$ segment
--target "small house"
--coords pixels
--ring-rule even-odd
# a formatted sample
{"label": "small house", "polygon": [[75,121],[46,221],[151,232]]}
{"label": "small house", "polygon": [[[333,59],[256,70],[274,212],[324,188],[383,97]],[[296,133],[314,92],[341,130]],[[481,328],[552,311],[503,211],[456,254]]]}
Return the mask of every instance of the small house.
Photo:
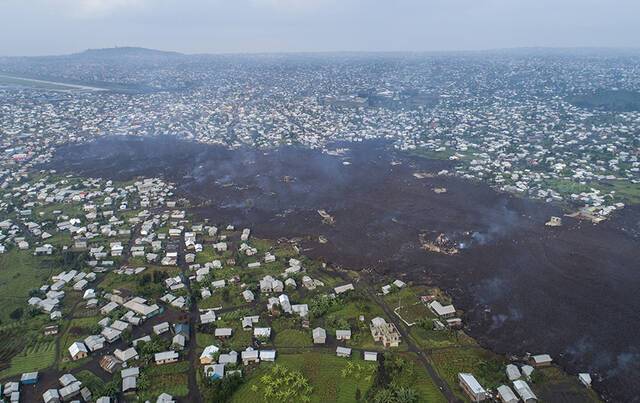
{"label": "small house", "polygon": [[520,371],[516,365],[512,364],[508,364],[506,367],[506,374],[509,380],[513,381],[520,378],[522,376],[521,375]]}
{"label": "small house", "polygon": [[471,401],[475,402],[479,402],[488,399],[488,394],[473,375],[469,373],[459,373],[458,376],[459,384],[460,386],[470,399]]}
{"label": "small house", "polygon": [[43,393],[42,398],[44,403],[60,403],[60,397],[59,393],[57,389],[49,389]]}
{"label": "small house", "polygon": [[592,379],[589,373],[580,373],[578,376],[579,381],[585,386],[588,388],[590,388],[591,387]]}
{"label": "small house", "polygon": [[23,373],[21,376],[21,380],[20,383],[26,385],[33,385],[37,383],[38,381],[38,372],[31,372],[27,373]]}
{"label": "small house", "polygon": [[271,335],[271,328],[269,327],[256,327],[253,332],[254,336],[254,337],[259,338],[269,339]]}
{"label": "small house", "polygon": [[530,361],[533,366],[538,367],[550,366],[552,362],[552,357],[548,354],[541,354],[539,355],[535,355],[531,357]]}
{"label": "small house", "polygon": [[505,385],[502,385],[497,388],[498,396],[499,400],[503,403],[518,403],[519,399],[517,398],[515,394],[509,386]]}
{"label": "small house", "polygon": [[246,302],[253,302],[255,299],[255,297],[252,291],[250,290],[246,290],[244,291],[243,291],[242,295]]}
{"label": "small house", "polygon": [[134,347],[131,347],[125,350],[116,349],[113,354],[117,358],[123,362],[128,362],[126,361],[138,359],[138,354]]}
{"label": "small house", "polygon": [[78,360],[84,358],[88,356],[88,350],[85,344],[81,342],[74,342],[68,349],[70,355],[72,360]]}
{"label": "small house", "polygon": [[100,359],[99,364],[102,369],[111,374],[117,372],[122,366],[122,362],[113,355],[105,355]]}
{"label": "small house", "polygon": [[67,401],[72,399],[80,394],[81,384],[79,381],[75,381],[77,382],[72,383],[67,386],[64,387],[59,390],[60,397],[62,401]]}
{"label": "small house", "polygon": [[137,377],[131,376],[130,377],[122,378],[122,391],[123,393],[134,392],[137,388]]}
{"label": "small house", "polygon": [[338,346],[336,349],[336,354],[338,357],[342,357],[349,358],[351,355],[351,348],[344,347]]}
{"label": "small house", "polygon": [[313,339],[313,343],[316,344],[325,344],[326,340],[326,330],[320,327],[316,327],[318,328],[313,329],[312,333]]}
{"label": "small house", "polygon": [[218,338],[224,339],[228,338],[232,336],[232,328],[216,328],[214,332],[214,336]]}
{"label": "small house", "polygon": [[351,339],[351,330],[336,330],[336,340],[340,341],[349,340]]}
{"label": "small house", "polygon": [[448,305],[444,306],[438,301],[432,301],[428,306],[435,314],[442,318],[449,318],[454,316],[456,312],[454,305]]}
{"label": "small house", "polygon": [[178,361],[179,355],[177,352],[173,351],[165,351],[167,352],[156,353],[154,356],[155,363],[159,365],[176,362]]}
{"label": "small house", "polygon": [[200,321],[203,325],[204,324],[212,323],[216,321],[216,315],[214,311],[212,310],[208,310],[208,311],[200,315]]}
{"label": "small house", "polygon": [[259,357],[261,361],[275,361],[276,355],[276,351],[274,350],[261,350],[259,354]]}
{"label": "small house", "polygon": [[520,397],[524,403],[532,403],[537,401],[537,397],[526,382],[522,380],[517,380],[513,382],[513,384],[515,390]]}
{"label": "small house", "polygon": [[214,358],[216,353],[218,353],[219,349],[217,346],[213,345],[209,345],[204,349],[200,356],[200,363],[204,365],[211,364],[214,362]]}
{"label": "small house", "polygon": [[153,332],[157,335],[163,334],[164,333],[170,330],[170,326],[168,322],[163,322],[154,326],[153,327]]}
{"label": "small house", "polygon": [[218,363],[223,364],[230,364],[235,365],[237,362],[238,357],[238,353],[234,351],[230,351],[229,353],[225,354],[220,354],[218,358]]}
{"label": "small house", "polygon": [[203,369],[205,376],[211,379],[215,380],[222,379],[224,376],[225,370],[225,366],[222,364],[213,364],[211,365],[206,365]]}
{"label": "small house", "polygon": [[258,350],[254,350],[250,347],[249,346],[246,350],[241,353],[241,358],[243,362],[243,365],[248,365],[255,362],[256,363],[260,361],[259,354]]}
{"label": "small house", "polygon": [[336,287],[334,289],[335,294],[339,295],[346,292],[351,291],[355,289],[353,285],[353,284],[350,283],[348,284]]}

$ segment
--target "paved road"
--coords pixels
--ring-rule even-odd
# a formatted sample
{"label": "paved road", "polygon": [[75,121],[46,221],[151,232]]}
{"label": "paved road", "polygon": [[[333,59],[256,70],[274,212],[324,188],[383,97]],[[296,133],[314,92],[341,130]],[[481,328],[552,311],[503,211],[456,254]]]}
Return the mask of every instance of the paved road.
{"label": "paved road", "polygon": [[[189,321],[190,335],[188,345],[186,352],[186,360],[191,363],[188,374],[188,383],[189,393],[185,400],[189,402],[202,403],[202,398],[198,386],[196,376],[196,371],[199,366],[197,364],[196,350],[197,346],[196,335],[196,327],[199,320],[199,313],[196,303],[190,303],[189,316]],[[190,271],[187,264],[184,259],[185,252],[183,239],[180,237],[179,260],[179,266],[183,275],[185,285],[190,296],[192,295],[191,285],[189,277]]]}
{"label": "paved road", "polygon": [[417,355],[419,360],[425,368],[427,372],[434,382],[439,388],[445,397],[450,402],[460,402],[460,399],[457,398],[450,389],[448,385],[437,373],[427,358],[426,353],[413,342],[405,328],[403,323],[393,311],[371,288],[367,286],[365,290],[369,296],[375,300],[385,313],[396,326],[402,336],[404,341],[407,345],[409,350]]}
{"label": "paved road", "polygon": [[[461,402],[453,393],[446,382],[440,377],[427,358],[427,354],[413,342],[406,329],[404,324],[387,303],[376,293],[374,287],[365,279],[361,276],[356,288],[362,290],[374,301],[381,307],[386,315],[395,325],[398,329],[404,341],[407,345],[409,351],[416,354],[420,362],[446,399],[450,402]],[[336,274],[340,276],[345,282],[352,282],[352,279],[344,273],[336,271]]]}

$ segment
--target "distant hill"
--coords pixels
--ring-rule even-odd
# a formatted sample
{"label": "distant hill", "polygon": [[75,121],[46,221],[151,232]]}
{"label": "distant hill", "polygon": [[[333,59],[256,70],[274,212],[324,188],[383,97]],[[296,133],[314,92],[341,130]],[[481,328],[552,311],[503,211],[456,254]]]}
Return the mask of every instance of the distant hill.
{"label": "distant hill", "polygon": [[185,55],[179,52],[167,51],[138,47],[114,47],[112,48],[88,49],[82,52],[70,55],[71,57],[89,59],[101,59],[105,60],[110,59],[172,59],[184,57]]}

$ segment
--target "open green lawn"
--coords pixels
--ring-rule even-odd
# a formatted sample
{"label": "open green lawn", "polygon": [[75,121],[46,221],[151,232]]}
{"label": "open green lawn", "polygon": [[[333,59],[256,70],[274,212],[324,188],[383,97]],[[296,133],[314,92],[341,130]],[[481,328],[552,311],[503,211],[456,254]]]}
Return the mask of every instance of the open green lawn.
{"label": "open green lawn", "polygon": [[287,262],[289,258],[298,258],[298,254],[295,250],[292,245],[288,244],[279,244],[275,249],[273,253],[275,255],[278,260],[287,260]]}
{"label": "open green lawn", "polygon": [[198,332],[196,334],[196,343],[200,353],[206,347],[213,344],[218,345],[219,345],[219,341],[215,337],[213,334]]}
{"label": "open green lawn", "polygon": [[242,291],[238,285],[228,285],[223,289],[211,290],[213,291],[211,296],[198,302],[198,307],[201,309],[216,308],[221,306],[226,308],[231,307],[244,305],[246,302],[242,296]]}
{"label": "open green lawn", "polygon": [[421,302],[416,302],[402,305],[397,311],[397,312],[403,319],[409,323],[415,323],[421,320],[428,319],[432,319],[436,317],[427,306]]}
{"label": "open green lawn", "polygon": [[[296,371],[301,371],[313,387],[311,402],[351,402],[355,400],[356,389],[360,389],[362,396],[365,396],[373,381],[374,374],[367,375],[341,374],[348,361],[356,362],[368,368],[375,368],[376,363],[367,363],[360,359],[344,359],[330,354],[314,352],[307,352],[299,354],[280,354],[276,360],[278,364]],[[274,364],[261,363],[259,367],[234,395],[233,402],[258,402],[265,401],[260,392],[253,392],[252,385],[260,386],[260,376]]]}
{"label": "open green lawn", "polygon": [[[45,206],[41,206],[37,207],[33,210],[34,215],[37,219],[45,221],[55,221],[58,216],[62,215],[66,215],[70,217],[77,217],[84,216],[84,212],[81,203],[53,203]],[[53,214],[54,211],[60,211],[63,212],[59,215]]]}
{"label": "open green lawn", "polygon": [[452,331],[448,329],[440,330],[434,330],[431,328],[425,328],[419,325],[415,325],[410,328],[410,334],[418,346],[425,350],[444,348],[455,346],[477,346],[477,342],[473,339],[465,334],[461,331]]}
{"label": "open green lawn", "polygon": [[393,288],[391,292],[383,297],[384,300],[390,307],[395,308],[399,306],[409,306],[419,301],[420,296],[425,295],[430,295],[438,292],[425,286],[409,286],[401,289]]}
{"label": "open green lawn", "polygon": [[217,259],[223,261],[223,264],[225,258],[223,254],[219,254],[213,247],[212,245],[204,245],[202,252],[197,253],[196,256],[195,263],[204,264],[212,261]]}
{"label": "open green lawn", "polygon": [[386,319],[382,308],[376,304],[368,300],[360,299],[360,300],[348,302],[346,304],[342,305],[336,310],[328,314],[340,319],[349,320],[359,320],[359,316],[363,315],[367,324],[372,318],[380,316]]}
{"label": "open green lawn", "polygon": [[258,250],[258,255],[264,255],[264,253],[272,249],[274,244],[271,240],[256,238],[250,238],[247,243]]}
{"label": "open green lawn", "polygon": [[113,272],[109,272],[99,284],[99,287],[106,291],[110,291],[116,289],[123,289],[127,290],[134,291],[136,287],[136,276],[132,276],[117,274]]}
{"label": "open green lawn", "polygon": [[27,348],[21,353],[13,357],[8,368],[0,372],[0,379],[2,379],[28,372],[38,371],[49,367],[54,364],[56,356],[55,343],[54,341],[43,342],[39,342],[33,346]]}
{"label": "open green lawn", "polygon": [[71,235],[67,232],[60,232],[53,234],[52,238],[48,238],[45,242],[51,244],[58,251],[62,250],[64,246],[72,246],[72,242]]}
{"label": "open green lawn", "polygon": [[8,315],[18,308],[23,308],[26,314],[27,307],[26,303],[29,297],[29,291],[35,288],[39,288],[43,284],[50,278],[54,266],[50,259],[32,256],[33,251],[21,251],[16,249],[12,249],[7,253],[0,255],[0,324],[5,324],[13,320]]}
{"label": "open green lawn", "polygon": [[274,343],[276,347],[302,347],[313,346],[312,337],[309,331],[298,330],[294,329],[285,329],[276,333],[275,336]]}

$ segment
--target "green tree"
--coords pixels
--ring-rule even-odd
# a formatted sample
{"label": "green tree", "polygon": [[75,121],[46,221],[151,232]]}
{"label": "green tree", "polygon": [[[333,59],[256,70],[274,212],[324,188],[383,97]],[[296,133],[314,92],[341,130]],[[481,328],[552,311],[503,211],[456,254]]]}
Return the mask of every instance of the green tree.
{"label": "green tree", "polygon": [[11,319],[15,320],[19,320],[23,315],[23,308],[21,308],[19,307],[12,311],[9,316],[10,316]]}

